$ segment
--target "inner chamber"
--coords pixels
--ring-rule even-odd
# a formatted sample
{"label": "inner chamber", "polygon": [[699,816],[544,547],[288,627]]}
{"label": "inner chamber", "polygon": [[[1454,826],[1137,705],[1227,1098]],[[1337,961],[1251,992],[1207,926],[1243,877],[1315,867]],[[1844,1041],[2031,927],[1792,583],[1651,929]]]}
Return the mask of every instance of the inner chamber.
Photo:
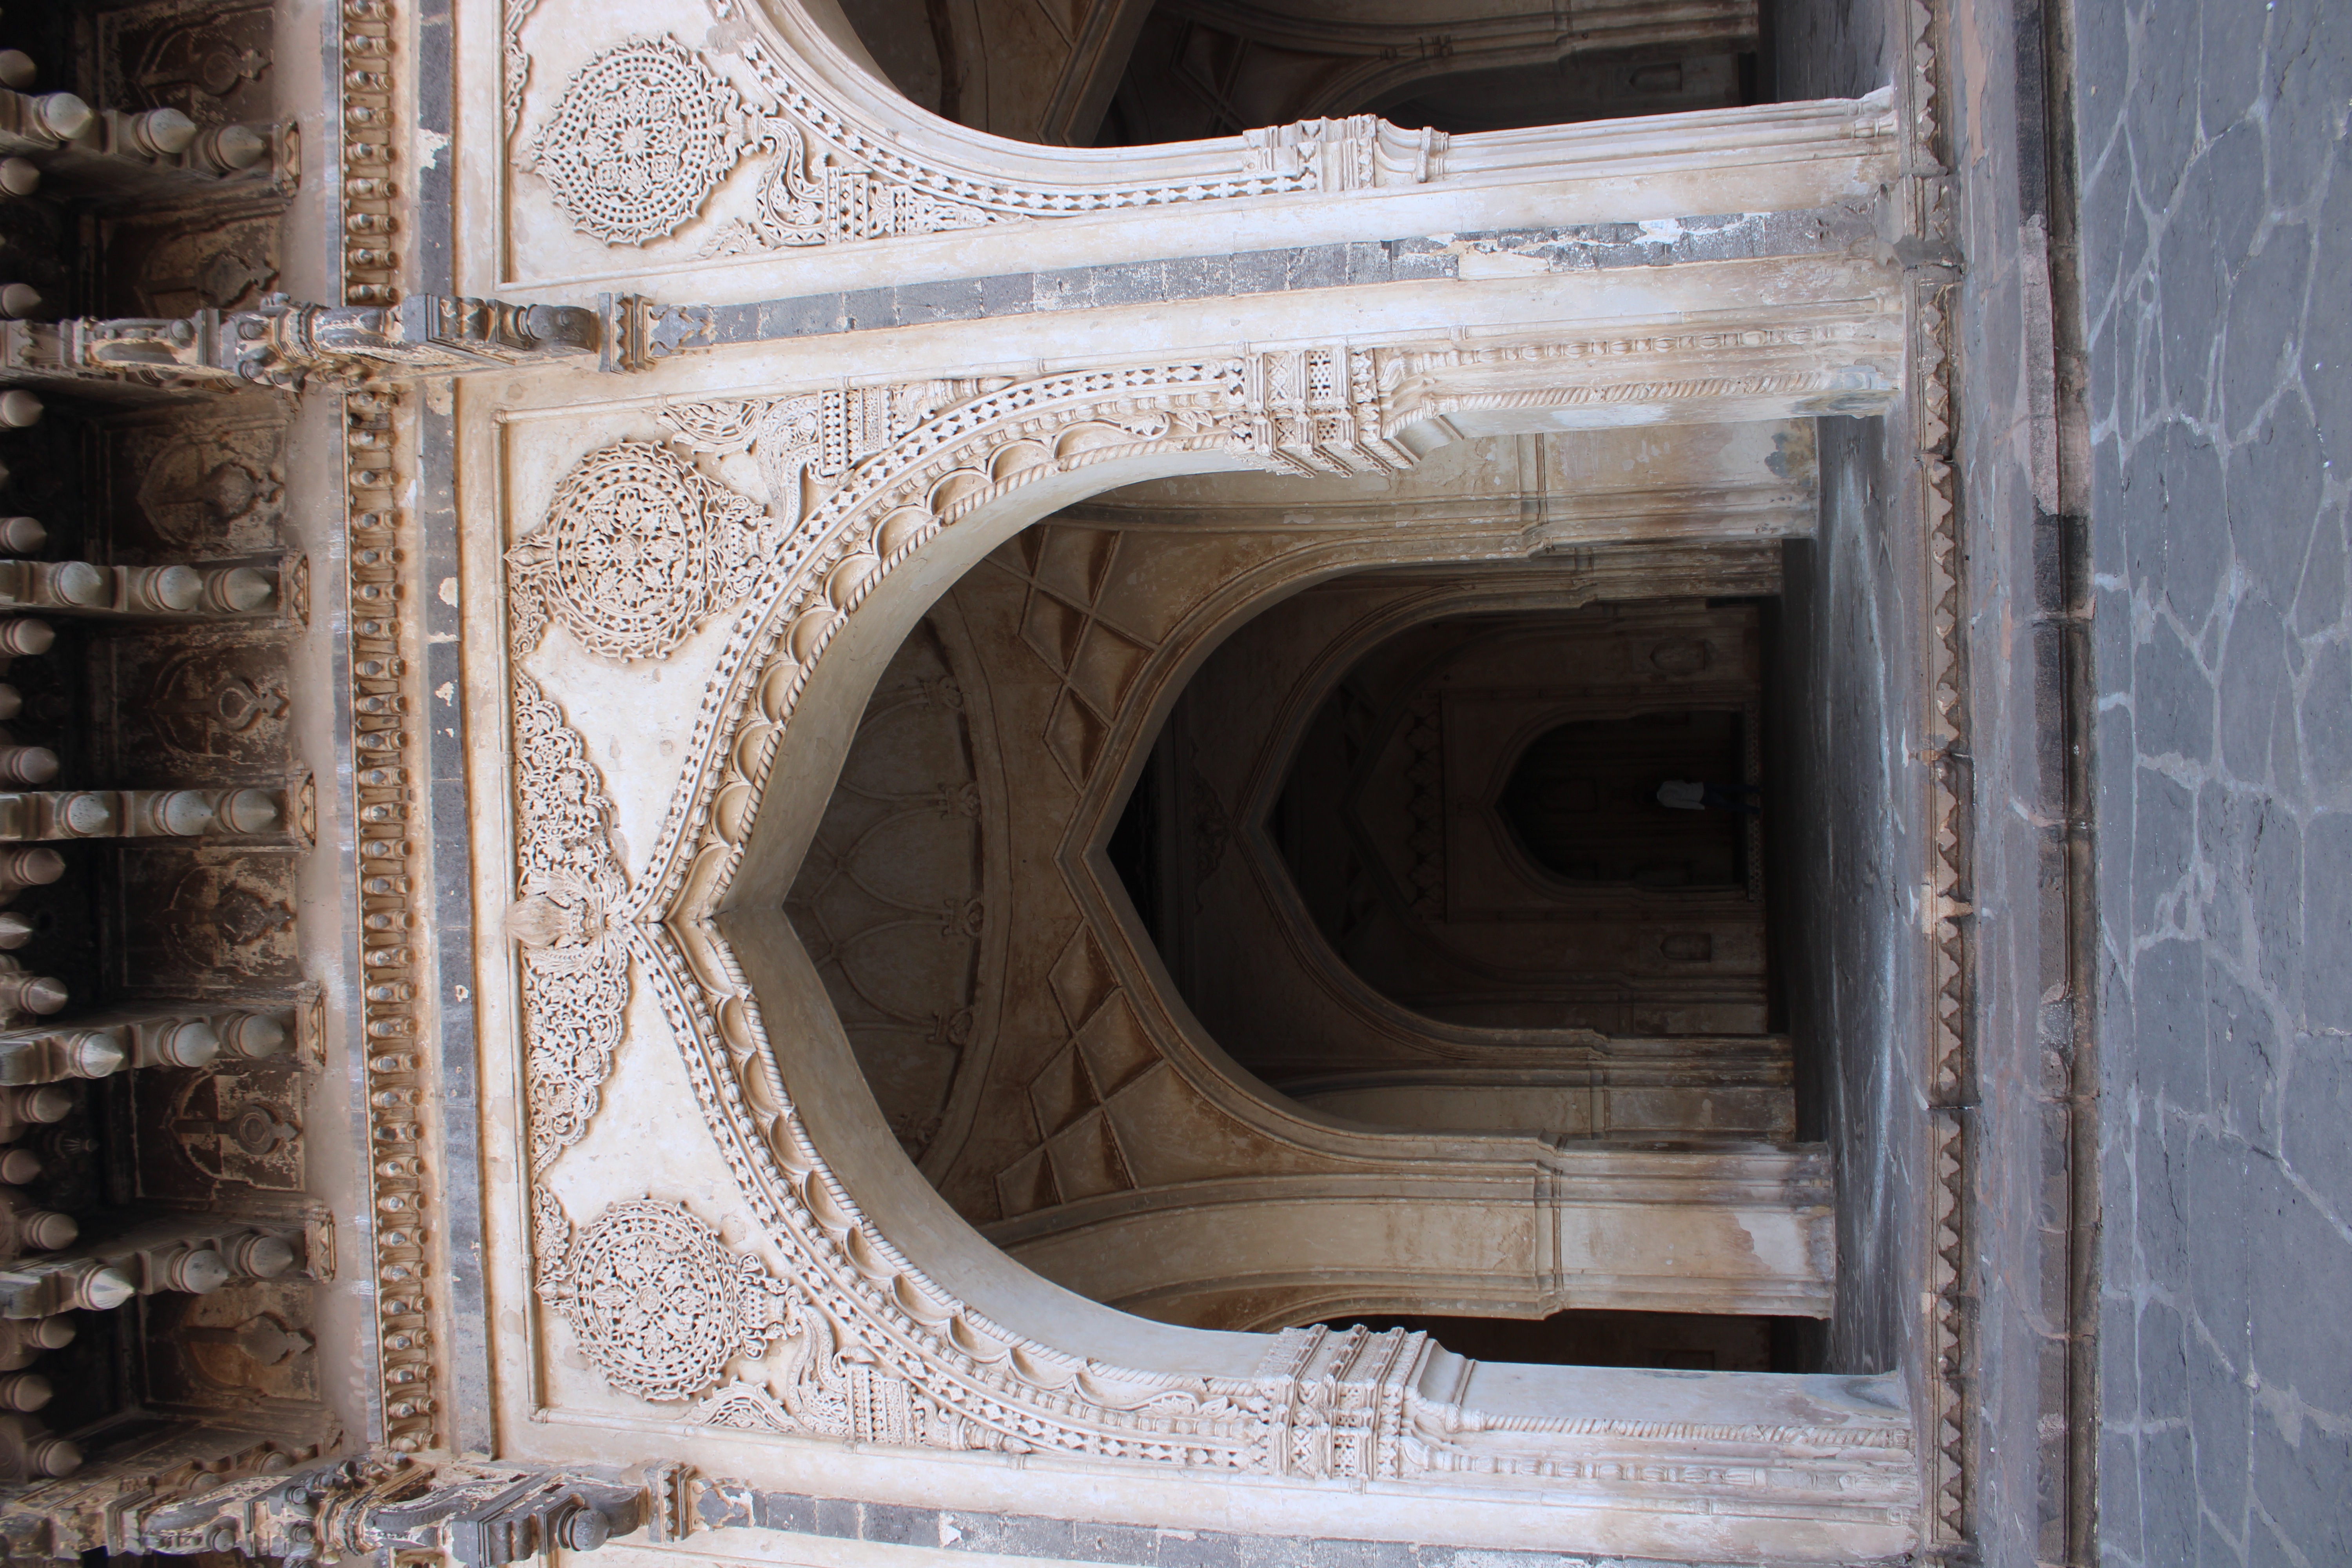
{"label": "inner chamber", "polygon": [[1771,1291],[1717,1292],[1731,1311],[1580,1307],[1578,1288],[1509,1296],[1439,1269],[1420,1285],[1394,1268],[1360,1277],[1339,1256],[1322,1290],[1311,1259],[1275,1288],[1120,1291],[1039,1241],[1069,1216],[1083,1252],[1146,1245],[1116,1215],[1214,1188],[1220,1225],[1243,1237],[1265,1209],[1355,1200],[1277,1149],[1247,1151],[1169,1084],[1170,1031],[1196,1036],[1231,1090],[1318,1125],[1400,1136],[1396,1171],[1443,1173],[1450,1149],[1528,1142],[1663,1161],[1798,1148],[1790,1040],[1776,1032],[1763,863],[1769,813],[1668,807],[1659,786],[1682,780],[1738,805],[1759,781],[1778,542],[1605,548],[1514,562],[1331,568],[1368,551],[1245,529],[1206,528],[1149,485],[1046,519],[987,557],[934,604],[882,673],[787,904],[894,1136],[957,1212],[1030,1266],[1110,1305],[1194,1327],[1268,1329],[1313,1321],[1417,1327],[1478,1358],[1727,1370],[1808,1370],[1818,1334]]}
{"label": "inner chamber", "polygon": [[1464,133],[1737,106],[1759,102],[1760,25],[1756,0],[1682,0],[1671,6],[1630,0],[1580,5],[1571,23],[1554,6],[1498,0],[1109,0],[1079,8],[1066,21],[1041,0],[844,0],[846,17],[877,68],[911,100],[953,121],[1016,140],[1070,145],[1136,145],[1238,134],[1252,128],[1370,112],[1407,128]]}

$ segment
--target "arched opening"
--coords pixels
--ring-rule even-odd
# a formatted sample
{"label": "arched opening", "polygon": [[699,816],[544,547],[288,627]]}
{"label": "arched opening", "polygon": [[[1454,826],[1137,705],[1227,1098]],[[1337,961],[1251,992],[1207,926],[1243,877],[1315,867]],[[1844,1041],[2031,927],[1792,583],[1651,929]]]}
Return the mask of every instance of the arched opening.
{"label": "arched opening", "polygon": [[[1277,818],[1308,809],[1286,784],[1288,760],[1330,697],[1330,676],[1388,645],[1361,626],[1401,613],[1405,638],[1436,627],[1454,654],[1502,658],[1563,637],[1639,637],[1654,668],[1704,710],[1706,671],[1752,668],[1738,603],[1656,598],[1661,582],[1737,592],[1769,582],[1774,545],[1635,549],[1492,568],[1461,562],[1459,530],[1404,528],[1375,511],[1354,530],[1287,540],[1152,517],[1147,486],[1033,524],[946,584],[881,665],[831,795],[782,903],[897,1143],[941,1200],[1013,1258],[1084,1296],[1172,1324],[1262,1330],[1379,1313],[1561,1321],[1527,1343],[1559,1356],[1666,1355],[1699,1329],[1601,1334],[1591,1310],[1776,1319],[1818,1311],[1826,1297],[1826,1173],[1790,1138],[1785,1043],[1763,1033],[1760,1000],[1744,1031],[1686,1003],[1683,1031],[1482,1019],[1524,997],[1462,998],[1459,1019],[1389,1006],[1347,974],[1286,879]],[[1497,855],[1510,843],[1500,805],[1523,756],[1578,708],[1548,689],[1496,715],[1480,784]],[[1620,1230],[1566,1269],[1541,1261],[1568,1210],[1527,1197],[1559,1161],[1583,1162]],[[1263,1038],[1234,1022],[1235,1001],[1268,989],[1320,997],[1313,1070],[1255,1053]],[[1712,864],[1668,893],[1746,903],[1747,881]],[[1248,973],[1226,960],[1252,931],[1293,967]],[[1726,1184],[1695,1203],[1672,1173],[1687,1167]],[[1202,688],[1255,681],[1256,701],[1226,704]],[[1564,881],[1509,848],[1521,879]],[[1232,749],[1182,749],[1222,725]],[[1691,618],[1714,626],[1718,650],[1686,635]]]}
{"label": "arched opening", "polygon": [[1405,6],[1315,0],[1102,0],[1062,8],[1024,0],[843,0],[843,13],[877,68],[911,100],[958,123],[1017,140],[1087,147],[1186,142],[1311,118],[1373,112],[1406,127],[1465,133],[1737,106],[1759,101],[1759,22],[1755,0],[1706,0],[1665,9],[1626,3],[1582,7],[1565,22],[1556,11],[1465,3]]}
{"label": "arched opening", "polygon": [[[1453,615],[1399,631],[1301,700],[1315,702],[1265,820],[1281,865],[1332,952],[1365,984],[1417,1016],[1473,1027],[1595,1031],[1614,1037],[1765,1036],[1772,1010],[1762,879],[1764,816],[1751,808],[1760,776],[1764,658],[1756,601],[1640,597],[1664,581],[1633,579],[1610,591],[1633,596],[1587,605]],[[1461,581],[1465,605],[1478,604],[1477,576]]]}
{"label": "arched opening", "polygon": [[[1143,448],[990,492],[909,542],[898,511],[826,571],[827,592],[764,611],[773,649],[723,667],[738,721],[713,742],[711,833],[675,860],[679,889],[644,953],[722,1149],[793,1268],[887,1358],[908,1410],[937,1411],[951,1444],[987,1447],[1016,1418],[1012,1442],[1090,1456],[1128,1433],[1227,1444],[1188,1413],[1262,1396],[1305,1410],[1339,1384],[1379,1399],[1378,1453],[1345,1470],[1234,1447],[1258,1471],[1322,1478],[1377,1473],[1399,1441],[1428,1446],[1427,1469],[1543,1486],[1624,1446],[1614,1424],[1675,1422],[1674,1442],[1729,1449],[1769,1429],[1829,1433],[1837,1465],[1899,1495],[1912,1485],[1905,1402],[1895,1379],[1473,1362],[1414,1332],[1319,1326],[1364,1314],[1547,1320],[1562,1308],[1776,1318],[1821,1314],[1832,1284],[1829,1171],[1817,1150],[1757,1140],[1543,1138],[1513,1128],[1386,1129],[1286,1099],[1234,1061],[1187,1006],[1103,853],[1171,708],[1266,610],[1349,581],[1390,589],[1401,575],[1477,567],[1519,582],[1508,609],[1579,606],[1664,570],[1697,597],[1769,592],[1780,552],[1774,541],[1595,544],[1535,556],[1519,519],[1540,500],[1500,483],[1564,492],[1580,463],[1664,461],[1784,494],[1786,427],[1711,427],[1687,446],[1654,429],[1591,432],[1570,465],[1465,440],[1423,453],[1408,473],[1352,480],[1200,473],[1237,465],[1230,448]],[[882,681],[919,626],[950,605],[1001,666],[1045,672],[986,692],[1003,777],[1007,852],[981,855],[982,930],[1005,935],[999,1027],[947,1078],[988,1058],[970,1130],[957,1145],[950,1117],[901,1119],[924,1166],[889,1131],[854,1042],[787,905],[845,775],[870,822],[897,814],[915,793],[845,761],[875,707],[942,686],[924,646]],[[1349,646],[1448,612],[1448,589],[1425,594]],[[1256,821],[1282,778],[1226,792]],[[940,755],[941,729],[917,727],[893,744]],[[952,1197],[978,1191],[1003,1216],[977,1225]],[[1374,1007],[1349,1026],[1411,1040]],[[1257,672],[1265,692],[1297,691],[1295,670]],[[981,744],[952,763],[988,790]],[[1103,493],[1102,485],[1191,470],[1192,477]],[[1265,857],[1226,856],[1225,869],[1254,878]],[[1235,1444],[1258,1444],[1262,1422],[1244,1414]],[[930,908],[901,883],[884,904]],[[950,632],[934,645],[960,686]]]}
{"label": "arched opening", "polygon": [[1664,781],[1742,780],[1741,714],[1735,710],[1674,709],[1618,719],[1569,720],[1541,732],[1522,750],[1494,805],[1514,844],[1549,875],[1570,883],[1659,889],[1740,887],[1745,884],[1746,837],[1739,815],[1685,806],[1667,807],[1658,796]]}

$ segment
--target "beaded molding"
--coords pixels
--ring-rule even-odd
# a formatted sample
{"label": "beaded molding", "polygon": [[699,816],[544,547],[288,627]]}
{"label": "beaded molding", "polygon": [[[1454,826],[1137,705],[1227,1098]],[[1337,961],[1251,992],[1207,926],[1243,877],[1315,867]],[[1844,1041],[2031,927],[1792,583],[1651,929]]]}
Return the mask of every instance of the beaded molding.
{"label": "beaded molding", "polygon": [[[441,1446],[424,1209],[428,1184],[421,1106],[429,1089],[419,1047],[417,941],[430,924],[409,867],[423,848],[415,831],[416,785],[410,768],[425,744],[402,611],[415,587],[394,494],[401,476],[402,400],[391,386],[369,386],[345,395],[353,795],[361,964],[358,1046],[364,1061],[374,1306],[383,1441],[396,1452],[418,1452]],[[344,0],[337,14],[341,98],[341,294],[346,305],[392,305],[401,298],[399,258],[388,239],[400,226],[390,129],[397,121],[395,18],[388,0]]]}

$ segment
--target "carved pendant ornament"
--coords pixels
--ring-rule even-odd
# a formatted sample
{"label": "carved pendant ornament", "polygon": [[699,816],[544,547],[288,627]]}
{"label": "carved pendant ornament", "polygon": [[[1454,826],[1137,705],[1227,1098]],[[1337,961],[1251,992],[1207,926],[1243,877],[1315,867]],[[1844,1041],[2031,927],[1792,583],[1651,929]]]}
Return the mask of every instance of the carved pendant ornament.
{"label": "carved pendant ornament", "polygon": [[[1313,120],[1245,133],[1233,174],[1189,180],[1088,187],[1024,185],[925,163],[869,132],[784,69],[782,52],[758,36],[762,22],[733,0],[710,0],[722,28],[741,32],[733,47],[760,89],[756,95],[732,80],[709,58],[668,36],[631,38],[597,55],[575,73],[522,156],[577,231],[610,244],[640,246],[669,237],[695,216],[743,158],[756,156],[763,168],[749,216],[728,218],[708,237],[702,254],[720,255],[971,228],[1021,217],[1047,217],[1237,197],[1416,184],[1438,177],[1446,138],[1435,131],[1404,131],[1370,115]],[[505,100],[510,130],[520,121],[531,63],[521,36],[536,0],[509,0],[505,18]]]}
{"label": "carved pendant ornament", "polygon": [[[1895,1506],[1914,1482],[1908,1424],[1830,1417],[1801,1427],[1486,1415],[1461,1403],[1467,1363],[1442,1362],[1425,1335],[1306,1330],[1276,1336],[1253,1376],[1215,1378],[1131,1370],[1079,1359],[1006,1329],[952,1296],[901,1256],[830,1173],[797,1115],[751,985],[709,913],[725,895],[810,670],[878,584],[943,529],[1034,480],[1106,460],[1191,452],[1205,466],[1369,474],[1411,466],[1393,431],[1421,415],[1399,391],[1404,361],[1338,346],[1047,375],[948,400],[940,387],[706,404],[663,411],[673,429],[703,448],[750,451],[793,521],[764,550],[714,663],[681,779],[644,873],[625,889],[601,828],[608,813],[579,739],[524,679],[517,723],[521,822],[562,805],[568,826],[530,832],[518,870],[548,908],[535,919],[547,944],[525,961],[531,1104],[573,1109],[548,1158],[574,1138],[594,1099],[575,1089],[610,1065],[626,992],[611,987],[549,1007],[540,964],[552,952],[583,967],[626,943],[677,1043],[702,1114],[792,1296],[780,1306],[756,1266],[729,1256],[681,1210],[624,1205],[575,1241],[537,1165],[533,1198],[540,1289],[573,1324],[592,1364],[616,1389],[663,1401],[708,1392],[685,1417],[699,1424],[957,1449],[1057,1453],[1156,1466],[1346,1481],[1475,1474],[1480,1484],[1619,1483],[1664,1463],[1700,1488],[1741,1487],[1759,1500],[1839,1494],[1843,1507]],[[550,555],[517,551],[510,590],[517,629],[537,625]],[[1817,1460],[1765,1468],[1751,1458],[1757,1443],[1808,1445]],[[729,1360],[772,1338],[782,1344],[721,1384]],[[1457,366],[1432,364],[1429,395],[1462,394]],[[676,457],[657,465],[674,489],[709,486]],[[625,442],[582,460],[621,462]],[[671,1294],[694,1302],[670,1325]]]}

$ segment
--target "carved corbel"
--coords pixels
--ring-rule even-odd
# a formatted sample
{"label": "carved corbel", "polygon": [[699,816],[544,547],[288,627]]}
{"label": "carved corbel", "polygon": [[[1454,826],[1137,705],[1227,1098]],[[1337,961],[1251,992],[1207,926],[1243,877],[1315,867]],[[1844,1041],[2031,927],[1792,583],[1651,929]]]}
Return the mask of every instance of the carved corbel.
{"label": "carved corbel", "polygon": [[1369,113],[1337,119],[1315,119],[1246,132],[1245,170],[1252,174],[1303,178],[1309,187],[1327,193],[1426,183],[1442,177],[1447,134],[1427,128],[1414,130],[1400,127]]}

